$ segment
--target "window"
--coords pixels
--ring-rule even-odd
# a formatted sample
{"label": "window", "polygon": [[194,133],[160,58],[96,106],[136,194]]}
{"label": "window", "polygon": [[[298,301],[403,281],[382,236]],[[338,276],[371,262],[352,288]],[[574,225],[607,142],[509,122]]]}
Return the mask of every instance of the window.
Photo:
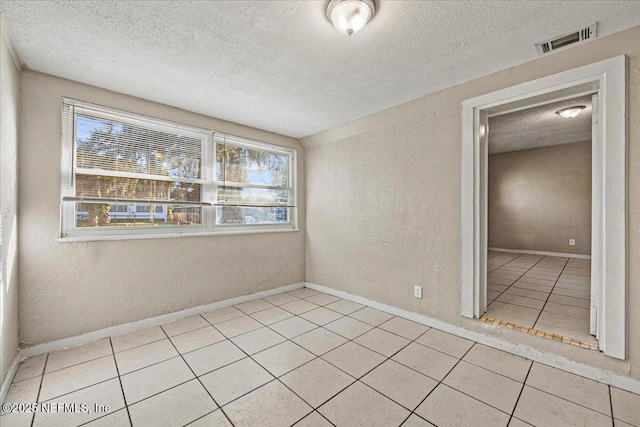
{"label": "window", "polygon": [[65,98],[63,105],[62,216],[62,237],[82,237],[93,238],[129,235],[157,235],[291,229],[295,228],[295,150],[140,116]]}
{"label": "window", "polygon": [[217,197],[216,202],[216,226],[231,226],[241,224],[250,224],[273,225],[290,223],[294,198],[292,182],[292,152],[288,150],[259,144],[233,137],[216,135],[216,168],[215,179]]}

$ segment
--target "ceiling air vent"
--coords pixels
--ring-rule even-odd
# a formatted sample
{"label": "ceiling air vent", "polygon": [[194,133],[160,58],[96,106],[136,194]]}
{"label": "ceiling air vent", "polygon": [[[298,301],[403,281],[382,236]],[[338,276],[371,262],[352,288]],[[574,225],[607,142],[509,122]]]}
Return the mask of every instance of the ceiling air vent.
{"label": "ceiling air vent", "polygon": [[545,55],[551,52],[576,44],[581,43],[594,38],[597,36],[597,23],[596,23],[571,33],[566,34],[544,42],[536,43],[536,46],[539,56]]}

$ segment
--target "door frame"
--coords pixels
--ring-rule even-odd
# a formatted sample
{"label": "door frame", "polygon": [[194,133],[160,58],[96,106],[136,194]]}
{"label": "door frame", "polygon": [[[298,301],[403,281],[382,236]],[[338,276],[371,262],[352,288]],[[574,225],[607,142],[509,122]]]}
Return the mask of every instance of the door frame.
{"label": "door frame", "polygon": [[487,217],[487,171],[488,151],[486,122],[482,123],[484,117],[516,111],[556,101],[594,93],[598,94],[597,122],[600,137],[592,141],[592,281],[593,298],[596,302],[599,348],[609,356],[620,359],[627,359],[627,243],[626,239],[627,223],[627,152],[626,57],[623,55],[465,100],[462,104],[461,244],[462,277],[461,284],[461,313],[463,317],[478,318],[486,311]]}

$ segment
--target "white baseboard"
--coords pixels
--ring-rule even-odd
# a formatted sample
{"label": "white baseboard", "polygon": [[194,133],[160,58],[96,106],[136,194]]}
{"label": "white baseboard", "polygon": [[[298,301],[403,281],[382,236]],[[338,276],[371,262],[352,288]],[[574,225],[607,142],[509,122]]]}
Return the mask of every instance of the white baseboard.
{"label": "white baseboard", "polygon": [[19,349],[12,364],[9,368],[7,372],[5,377],[0,386],[0,403],[4,403],[4,401],[8,393],[10,387],[16,374],[22,359],[20,350]]}
{"label": "white baseboard", "polygon": [[640,395],[640,382],[632,378],[599,368],[584,364],[522,344],[509,342],[423,315],[374,301],[310,282],[303,282],[200,306],[131,323],[111,327],[81,335],[49,342],[21,349],[10,368],[0,388],[0,403],[4,399],[21,361],[27,358],[79,345],[85,344],[109,337],[207,312],[256,299],[268,297],[276,294],[306,287],[349,300],[438,329],[501,350],[547,365],[635,393]]}
{"label": "white baseboard", "polygon": [[20,361],[27,358],[97,341],[101,339],[113,336],[118,335],[188,317],[209,312],[217,309],[235,305],[252,300],[268,297],[280,293],[299,289],[305,286],[305,282],[299,282],[294,284],[283,286],[277,288],[242,296],[191,308],[184,310],[111,327],[76,336],[61,339],[24,348],[19,353]]}
{"label": "white baseboard", "polygon": [[529,250],[513,249],[497,248],[489,247],[488,250],[493,251],[500,252],[519,253],[537,255],[553,256],[574,258],[581,259],[591,259],[591,255],[574,254],[568,253],[552,252]]}
{"label": "white baseboard", "polygon": [[423,315],[374,301],[320,285],[306,282],[306,287],[371,307],[431,327],[513,354],[584,377],[638,394],[640,394],[640,381],[610,371],[573,361],[564,357],[522,344],[509,342],[442,321]]}

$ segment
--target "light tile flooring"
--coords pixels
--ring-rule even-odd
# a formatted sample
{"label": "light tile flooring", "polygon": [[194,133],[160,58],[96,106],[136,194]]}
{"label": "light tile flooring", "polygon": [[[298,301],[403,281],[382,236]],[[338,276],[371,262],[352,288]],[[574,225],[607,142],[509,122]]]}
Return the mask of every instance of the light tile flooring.
{"label": "light tile flooring", "polygon": [[590,260],[560,257],[489,251],[487,263],[487,309],[486,316],[518,325],[572,338],[591,344],[597,344],[595,338],[589,333],[590,321]]}
{"label": "light tile flooring", "polygon": [[[141,426],[332,426],[548,426],[640,426],[640,396],[549,367],[367,307],[305,288],[285,293],[26,360],[21,365],[5,402],[44,402],[88,404],[88,411],[47,413],[8,413],[0,416],[1,427],[20,426]],[[110,413],[94,412],[94,404],[111,406]]]}

